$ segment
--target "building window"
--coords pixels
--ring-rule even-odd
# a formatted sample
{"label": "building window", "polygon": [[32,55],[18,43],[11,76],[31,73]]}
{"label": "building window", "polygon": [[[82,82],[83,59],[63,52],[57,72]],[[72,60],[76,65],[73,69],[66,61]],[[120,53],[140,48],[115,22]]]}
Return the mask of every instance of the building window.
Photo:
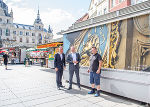
{"label": "building window", "polygon": [[99,17],[101,14],[99,10],[97,14]]}
{"label": "building window", "polygon": [[7,19],[7,23],[9,23],[9,19]]}
{"label": "building window", "polygon": [[24,32],[20,31],[20,35],[23,35],[23,33]]}
{"label": "building window", "polygon": [[13,34],[16,35],[16,31],[13,31]]}
{"label": "building window", "polygon": [[41,30],[41,26],[39,26],[40,31]]}
{"label": "building window", "polygon": [[14,38],[12,39],[16,41],[16,37],[12,37]]}
{"label": "building window", "polygon": [[29,43],[29,38],[26,38],[26,43]]}
{"label": "building window", "polygon": [[32,39],[32,43],[35,43],[35,39]]}
{"label": "building window", "polygon": [[42,42],[42,36],[40,32],[38,37],[39,39],[39,44],[43,43]]}
{"label": "building window", "polygon": [[111,7],[114,7],[115,5],[115,0],[111,0]]}
{"label": "building window", "polygon": [[119,0],[119,3],[123,2],[125,0]]}
{"label": "building window", "polygon": [[20,38],[20,42],[22,42],[22,38]]}
{"label": "building window", "polygon": [[32,36],[35,36],[35,33],[32,33]]}
{"label": "building window", "polygon": [[106,7],[104,10],[104,14],[108,13],[106,11]]}
{"label": "building window", "polygon": [[26,36],[29,36],[29,32],[26,32]]}
{"label": "building window", "polygon": [[0,27],[0,36],[2,36],[2,29]]}
{"label": "building window", "polygon": [[10,36],[10,30],[8,29],[6,29],[6,36]]}
{"label": "building window", "polygon": [[2,22],[2,18],[0,18],[0,22]]}

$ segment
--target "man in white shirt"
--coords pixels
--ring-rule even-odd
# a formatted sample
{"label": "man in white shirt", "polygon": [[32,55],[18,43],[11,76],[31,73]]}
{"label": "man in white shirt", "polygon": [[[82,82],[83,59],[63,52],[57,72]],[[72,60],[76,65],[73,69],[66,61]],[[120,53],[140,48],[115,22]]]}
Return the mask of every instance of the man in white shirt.
{"label": "man in white shirt", "polygon": [[67,62],[69,63],[69,86],[68,90],[72,89],[72,80],[74,73],[74,71],[76,75],[78,88],[81,90],[80,85],[79,69],[79,64],[81,60],[80,57],[79,53],[76,53],[75,51],[75,47],[72,46],[71,49],[71,54],[69,54],[67,58]]}

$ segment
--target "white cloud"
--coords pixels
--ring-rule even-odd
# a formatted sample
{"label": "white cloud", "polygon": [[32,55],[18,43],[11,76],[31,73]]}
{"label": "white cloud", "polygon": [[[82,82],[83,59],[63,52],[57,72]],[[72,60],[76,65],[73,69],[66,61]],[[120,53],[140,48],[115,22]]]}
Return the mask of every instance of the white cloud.
{"label": "white cloud", "polygon": [[[60,32],[62,30],[66,29],[70,26],[71,26],[72,23],[74,23],[75,19],[73,16],[73,15],[66,11],[61,9],[51,9],[49,8],[45,11],[40,11],[40,15],[43,23],[44,23],[45,28],[48,29],[48,27],[50,24],[53,30],[54,36],[54,38],[57,38],[61,36],[56,34],[56,33]],[[31,25],[33,24],[37,14],[37,10],[36,12],[33,8],[21,7],[17,6],[19,5],[14,4],[14,2],[11,2],[7,3],[7,4],[10,10],[12,7],[14,14],[14,22],[16,23],[27,24]],[[18,0],[14,0],[12,1],[16,1]]]}
{"label": "white cloud", "polygon": [[[61,9],[50,9],[49,7],[48,11],[43,12],[41,13],[41,17],[43,21],[45,24],[45,26],[48,26],[49,23],[52,27],[54,31],[55,36],[56,35],[56,33],[61,31],[62,30],[67,29],[70,25],[71,27],[71,25],[75,20],[75,19],[72,14],[68,13],[68,12]],[[57,38],[58,36],[58,35],[56,36]]]}
{"label": "white cloud", "polygon": [[21,2],[23,0],[10,0],[13,2]]}
{"label": "white cloud", "polygon": [[2,0],[6,3],[8,0]]}
{"label": "white cloud", "polygon": [[35,13],[34,9],[29,8],[25,8],[16,6],[11,3],[8,3],[9,10],[11,7],[13,9],[14,17],[14,21],[15,23],[26,24],[32,25],[35,19],[36,11]]}

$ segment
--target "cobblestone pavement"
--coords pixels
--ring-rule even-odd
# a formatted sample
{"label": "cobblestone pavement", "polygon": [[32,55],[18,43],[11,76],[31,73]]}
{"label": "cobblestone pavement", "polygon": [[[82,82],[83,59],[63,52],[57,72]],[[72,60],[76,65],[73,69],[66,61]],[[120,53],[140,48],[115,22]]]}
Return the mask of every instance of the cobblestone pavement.
{"label": "cobblestone pavement", "polygon": [[[78,90],[78,89],[74,84],[73,86],[73,90],[68,91],[64,87],[61,91],[56,89],[55,78],[55,74],[54,70],[47,68],[36,66],[25,67],[24,65],[9,65],[7,70],[4,69],[4,66],[0,66],[0,107],[29,107],[33,106],[38,107],[142,107],[139,102],[138,102],[120,97],[114,95],[110,95],[106,93],[102,93],[101,96],[96,98],[92,95],[88,95],[87,92],[90,90],[82,87],[82,90]],[[63,79],[63,82],[66,88],[68,88],[68,83],[66,83]]]}

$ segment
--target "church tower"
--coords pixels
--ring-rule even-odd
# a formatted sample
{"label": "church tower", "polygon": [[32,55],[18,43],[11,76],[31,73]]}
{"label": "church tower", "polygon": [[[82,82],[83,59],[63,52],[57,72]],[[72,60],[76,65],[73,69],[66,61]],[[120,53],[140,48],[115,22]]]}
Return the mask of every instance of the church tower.
{"label": "church tower", "polygon": [[44,26],[41,19],[40,20],[40,16],[39,7],[38,10],[37,17],[34,22],[34,26],[36,30],[40,30],[43,31],[43,28]]}

